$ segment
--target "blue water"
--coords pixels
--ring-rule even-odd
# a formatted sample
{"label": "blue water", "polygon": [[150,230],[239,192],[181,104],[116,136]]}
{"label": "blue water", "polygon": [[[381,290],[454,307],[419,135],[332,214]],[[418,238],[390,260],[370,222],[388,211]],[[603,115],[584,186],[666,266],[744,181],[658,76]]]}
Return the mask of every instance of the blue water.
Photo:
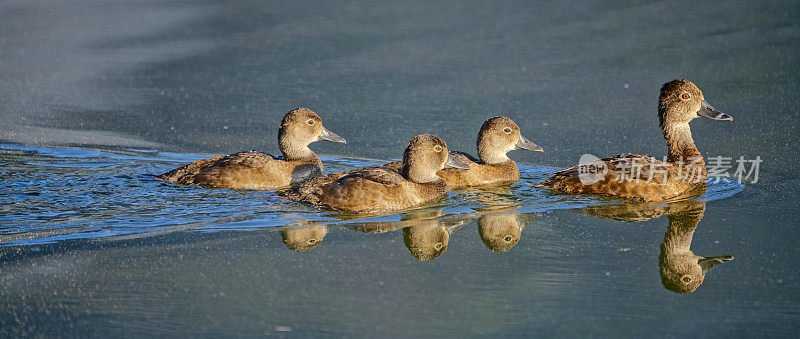
{"label": "blue water", "polygon": [[[0,0],[0,337],[126,337],[171,336],[213,337],[282,335],[395,337],[536,336],[577,337],[791,337],[800,331],[800,193],[800,2],[795,0],[625,1],[538,2],[534,1],[265,1],[257,2],[80,0]],[[323,157],[328,172],[396,159],[412,136],[427,132],[443,138],[450,149],[473,154],[479,125],[491,116],[508,115],[545,153],[514,151],[508,155],[520,165],[523,179],[514,185],[458,190],[439,202],[411,210],[380,215],[342,214],[284,201],[272,192],[185,187],[158,182],[148,177],[207,156],[255,149],[275,154],[278,122],[289,109],[306,106],[321,115],[325,127],[347,139],[348,144],[314,142],[312,149]],[[711,183],[705,194],[687,201],[645,205],[604,198],[555,194],[532,187],[550,171],[575,165],[583,153],[602,157],[632,152],[662,158],[666,150],[656,115],[659,87],[676,77],[695,81],[711,105],[736,118],[730,123],[697,118],[691,125],[694,140],[704,157],[762,158],[758,181]],[[662,246],[676,235],[698,256],[733,255],[734,260],[716,265],[692,293],[676,293],[662,283]]]}
{"label": "blue water", "polygon": [[[281,226],[298,226],[321,223],[326,225],[344,227],[353,222],[396,222],[408,211],[380,215],[362,214],[345,214],[319,210],[297,203],[285,201],[271,191],[209,189],[164,183],[147,176],[165,172],[173,168],[211,155],[184,154],[142,150],[115,151],[72,148],[59,148],[0,145],[0,157],[4,165],[0,170],[3,180],[0,196],[3,206],[0,221],[4,226],[0,231],[0,246],[44,244],[73,239],[130,238],[161,234],[173,230],[202,232],[227,231],[242,231]],[[558,169],[550,167],[520,165],[521,179],[517,184],[487,188],[470,188],[457,190],[438,202],[416,209],[440,211],[442,218],[461,216],[477,217],[502,207],[517,213],[533,213],[559,209],[573,209],[624,202],[614,199],[556,194],[532,187]],[[725,198],[742,190],[744,186],[733,180],[721,180],[696,199],[710,201]],[[352,159],[327,156],[322,158],[327,172],[349,170],[357,167],[385,163],[380,161]]]}

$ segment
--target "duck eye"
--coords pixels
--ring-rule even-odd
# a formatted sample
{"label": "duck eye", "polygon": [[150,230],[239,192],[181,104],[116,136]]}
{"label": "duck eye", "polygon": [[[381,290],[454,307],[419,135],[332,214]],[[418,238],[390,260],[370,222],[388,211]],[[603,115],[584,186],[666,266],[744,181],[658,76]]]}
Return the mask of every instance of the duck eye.
{"label": "duck eye", "polygon": [[442,147],[440,145],[436,145],[434,148],[434,149],[436,152],[440,152],[442,151]]}
{"label": "duck eye", "polygon": [[682,279],[684,283],[689,283],[691,280],[692,279],[688,276],[684,276]]}
{"label": "duck eye", "polygon": [[434,249],[436,250],[440,250],[443,246],[443,243],[442,242],[438,242],[434,245]]}
{"label": "duck eye", "polygon": [[503,129],[503,132],[507,134],[510,134],[512,131],[513,130],[509,127],[507,127]]}
{"label": "duck eye", "polygon": [[310,244],[314,244],[316,241],[316,239],[309,239],[308,242]]}
{"label": "duck eye", "polygon": [[507,242],[511,242],[513,239],[514,238],[510,235],[508,235],[503,239]]}
{"label": "duck eye", "polygon": [[685,100],[689,100],[691,97],[691,95],[689,93],[685,92],[681,94],[681,99]]}
{"label": "duck eye", "polygon": [[309,119],[307,122],[308,125],[313,126],[315,123],[316,122],[312,119]]}

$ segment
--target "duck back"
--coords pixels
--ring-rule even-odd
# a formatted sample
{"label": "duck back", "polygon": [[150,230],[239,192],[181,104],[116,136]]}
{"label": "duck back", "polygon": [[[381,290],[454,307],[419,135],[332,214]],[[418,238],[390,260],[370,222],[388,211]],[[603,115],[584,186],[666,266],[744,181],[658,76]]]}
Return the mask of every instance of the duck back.
{"label": "duck back", "polygon": [[536,185],[536,187],[557,190],[565,193],[580,194],[599,194],[652,202],[679,196],[695,188],[706,186],[703,182],[706,177],[706,171],[705,166],[690,167],[686,166],[679,166],[673,163],[661,161],[649,156],[634,154],[623,154],[599,160],[607,167],[607,172],[595,182],[585,183],[581,181],[579,166],[574,166],[558,172],[553,173],[552,177]]}
{"label": "duck back", "polygon": [[515,182],[519,179],[519,170],[515,162],[510,159],[504,162],[492,164],[486,164],[465,153],[459,152],[451,152],[452,156],[462,162],[469,165],[469,170],[462,169],[446,168],[438,171],[437,175],[443,178],[448,185],[452,187],[457,187],[478,186],[494,184],[507,184]]}
{"label": "duck back", "polygon": [[281,194],[290,200],[351,212],[371,212],[404,209],[428,202],[443,197],[449,189],[443,181],[431,183],[415,183],[404,178],[397,170],[381,166],[369,166],[348,172],[328,174],[308,181],[287,190]]}
{"label": "duck back", "polygon": [[155,177],[167,182],[182,184],[191,184],[222,188],[259,189],[268,189],[286,186],[321,175],[321,163],[318,158],[298,161],[287,161],[262,152],[252,151],[246,151],[224,156],[219,156],[207,159],[199,160]]}

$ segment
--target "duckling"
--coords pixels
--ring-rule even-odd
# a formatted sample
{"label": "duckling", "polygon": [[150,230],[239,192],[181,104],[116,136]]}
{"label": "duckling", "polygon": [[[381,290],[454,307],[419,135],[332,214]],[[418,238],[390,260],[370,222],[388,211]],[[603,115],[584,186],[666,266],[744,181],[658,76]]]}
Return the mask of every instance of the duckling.
{"label": "duckling", "polygon": [[[689,122],[698,117],[705,117],[717,120],[734,120],[731,116],[718,111],[707,102],[699,88],[692,82],[679,78],[663,85],[660,92],[658,111],[659,121],[668,150],[667,162],[658,160],[650,156],[634,154],[624,154],[598,160],[589,164],[583,164],[553,173],[552,177],[540,183],[535,187],[551,189],[567,193],[580,193],[599,194],[651,202],[660,201],[682,195],[704,185],[707,174],[705,163],[692,138]],[[597,169],[588,174],[587,169]]]}
{"label": "duckling", "polygon": [[280,194],[290,200],[350,212],[377,212],[409,208],[441,198],[449,191],[448,185],[435,173],[446,165],[459,168],[469,168],[448,154],[446,142],[432,134],[416,135],[408,144],[403,154],[402,166],[399,170],[381,166],[368,166],[346,172],[330,174],[313,179],[293,187]]}
{"label": "duckling", "polygon": [[255,151],[249,151],[199,160],[155,177],[163,181],[187,185],[192,184],[221,188],[248,189],[271,189],[288,186],[321,175],[323,169],[322,160],[307,146],[311,143],[322,140],[342,143],[346,143],[345,139],[326,129],[322,124],[322,119],[312,110],[305,108],[296,108],[287,113],[282,120],[278,135],[280,151],[284,154],[282,158]]}
{"label": "duckling", "polygon": [[659,261],[659,269],[663,286],[668,290],[679,293],[690,293],[696,290],[703,282],[708,271],[717,264],[727,262],[733,259],[733,255],[723,255],[711,257],[704,257],[696,255],[690,250],[693,234],[705,211],[705,202],[691,202],[689,208],[681,212],[669,214],[669,226],[660,248]]}
{"label": "duckling", "polygon": [[[512,183],[518,180],[520,176],[516,163],[506,156],[508,151],[520,149],[543,152],[542,148],[521,135],[520,129],[514,121],[507,117],[493,117],[484,122],[479,132],[477,142],[478,160],[466,153],[458,152],[450,152],[453,157],[469,166],[469,169],[445,168],[436,173],[451,187],[478,186],[493,184],[503,184]],[[384,165],[393,168],[400,168],[400,162],[394,162]]]}

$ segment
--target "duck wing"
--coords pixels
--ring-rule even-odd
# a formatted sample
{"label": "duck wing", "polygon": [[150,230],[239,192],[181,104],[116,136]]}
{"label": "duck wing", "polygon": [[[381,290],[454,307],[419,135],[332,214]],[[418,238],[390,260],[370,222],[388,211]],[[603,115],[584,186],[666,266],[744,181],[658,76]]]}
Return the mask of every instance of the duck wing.
{"label": "duck wing", "polygon": [[[623,154],[601,159],[598,161],[603,163],[608,168],[609,172],[617,172],[623,168],[621,167],[630,167],[633,169],[644,169],[648,172],[644,173],[649,175],[650,165],[654,164],[658,166],[670,165],[667,163],[656,159],[650,156],[635,154]],[[576,177],[580,175],[580,168],[585,164],[581,164],[551,173],[548,175],[552,175],[551,179],[557,177]],[[641,177],[642,172],[638,171],[632,171],[631,175],[638,179]],[[540,185],[545,183],[547,181],[540,183]]]}
{"label": "duck wing", "polygon": [[467,153],[458,151],[451,151],[450,153],[453,157],[462,162],[466,164],[474,163],[478,163],[481,161]]}
{"label": "duck wing", "polygon": [[388,163],[387,163],[381,166],[397,171],[399,171],[402,167],[402,161],[396,161]]}
{"label": "duck wing", "polygon": [[397,170],[381,166],[368,166],[345,172],[332,173],[311,179],[278,194],[290,200],[306,202],[313,204],[320,204],[323,196],[330,193],[331,190],[348,185],[347,181],[353,181],[353,180],[387,186],[399,184],[406,180],[400,174]]}
{"label": "duck wing", "polygon": [[383,166],[367,166],[351,171],[340,177],[337,181],[342,182],[345,180],[357,179],[370,181],[384,185],[394,185],[402,183],[407,180],[395,169]]}
{"label": "duck wing", "polygon": [[266,153],[255,151],[247,151],[243,152],[240,152],[225,156],[214,163],[214,167],[256,167],[260,168],[271,164],[280,159],[280,158]]}
{"label": "duck wing", "polygon": [[155,177],[164,181],[169,182],[183,184],[195,184],[217,186],[215,182],[221,180],[226,176],[237,173],[254,169],[264,169],[272,167],[279,161],[277,157],[265,153],[254,151],[246,151],[228,155],[218,156],[211,158],[199,160]]}
{"label": "duck wing", "polygon": [[679,179],[678,169],[670,163],[658,160],[650,156],[634,154],[624,154],[606,158],[600,160],[605,167],[594,175],[581,175],[581,165],[576,166],[553,173],[552,177],[536,185],[535,187],[553,189],[567,193],[579,193],[602,194],[626,198],[641,199],[647,201],[658,201],[681,194],[689,188],[690,184]]}

